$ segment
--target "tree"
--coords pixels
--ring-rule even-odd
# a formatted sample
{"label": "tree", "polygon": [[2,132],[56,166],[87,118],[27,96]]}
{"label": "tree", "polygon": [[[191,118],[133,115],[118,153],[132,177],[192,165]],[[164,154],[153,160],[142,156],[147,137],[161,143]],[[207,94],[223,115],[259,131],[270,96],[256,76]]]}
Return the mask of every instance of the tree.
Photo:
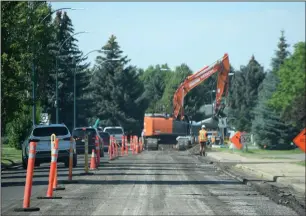
{"label": "tree", "polygon": [[[40,104],[41,95],[45,94],[44,84],[44,78],[48,76],[48,69],[52,68],[48,60],[49,54],[45,46],[53,41],[52,35],[51,16],[47,16],[51,10],[50,6],[45,2],[4,2],[1,4],[2,18],[1,58],[2,62],[1,68],[2,88],[1,94],[2,120],[2,130],[11,142],[12,146],[19,147],[19,143],[25,138],[31,128],[32,123],[32,104],[35,102],[37,106],[36,118],[40,113]],[[36,101],[32,102],[31,94],[33,85],[31,80],[38,80],[35,90],[37,94]],[[36,77],[31,76],[34,69]]]}
{"label": "tree", "polygon": [[[58,11],[55,18],[54,23],[57,29],[56,34],[57,42],[56,46],[58,78],[59,120],[60,122],[64,122],[68,127],[72,129],[73,123],[73,107],[74,77],[74,73],[76,73],[77,93],[77,106],[79,113],[83,112],[84,102],[82,102],[82,94],[86,94],[83,91],[89,83],[89,75],[85,73],[87,73],[88,64],[81,64],[85,59],[81,56],[83,55],[76,44],[77,40],[72,35],[74,34],[74,30],[72,22],[66,12],[62,13],[61,11]],[[55,102],[55,73],[53,73],[51,80],[53,84],[53,90],[49,98],[49,107],[52,107],[52,101]],[[54,122],[55,118],[55,109],[53,109],[52,122]],[[81,122],[83,120],[78,118]]]}
{"label": "tree", "polygon": [[284,32],[282,29],[281,34],[277,47],[278,47],[278,50],[275,51],[275,57],[272,58],[272,64],[271,62],[272,70],[273,72],[277,72],[282,64],[283,64],[285,60],[290,54],[289,50],[288,52],[289,45],[286,41],[285,34],[284,36]]}
{"label": "tree", "polygon": [[170,70],[161,70],[161,68],[163,68],[167,69],[168,67],[166,64],[164,65],[149,66],[142,74],[140,78],[143,83],[144,87],[144,91],[141,97],[145,102],[146,100],[147,107],[146,112],[155,112],[162,111],[160,106],[164,105],[160,102],[160,100],[163,96],[165,89]]}
{"label": "tree", "polygon": [[249,132],[251,131],[252,120],[254,119],[254,115],[252,111],[256,105],[258,97],[258,88],[265,76],[264,68],[256,61],[253,55],[247,66],[242,66],[239,72],[236,72],[234,77],[232,86],[230,94],[231,95],[230,100],[229,116],[233,118],[232,124],[237,130]]}
{"label": "tree", "polygon": [[255,141],[261,146],[266,145],[268,146],[274,144],[288,144],[292,138],[291,136],[290,129],[286,123],[282,121],[280,117],[280,113],[271,107],[268,103],[276,89],[279,82],[279,80],[276,74],[280,67],[282,65],[289,54],[287,50],[288,46],[285,39],[284,33],[282,30],[278,45],[278,50],[275,51],[275,57],[273,58],[271,63],[272,67],[272,72],[268,73],[259,89],[259,93],[258,102],[254,109],[254,113],[255,117],[252,123],[252,132],[254,136]]}
{"label": "tree", "polygon": [[140,129],[142,125],[143,113],[140,107],[141,101],[140,97],[143,91],[143,86],[139,79],[136,67],[127,65],[129,61],[128,57],[122,55],[123,52],[118,44],[114,35],[112,35],[104,47],[102,47],[100,53],[101,55],[96,58],[96,62],[95,69],[93,73],[93,79],[91,83],[92,93],[92,97],[96,104],[92,114],[101,119],[102,126],[110,126],[121,125],[127,130],[132,130],[135,132]]}
{"label": "tree", "polygon": [[305,98],[305,61],[305,42],[300,42],[294,45],[294,50],[293,54],[289,58],[284,61],[283,65],[281,65],[277,75],[280,81],[278,86],[269,103],[274,108],[281,113],[283,119],[288,122],[300,129],[305,128],[305,102],[303,102]]}

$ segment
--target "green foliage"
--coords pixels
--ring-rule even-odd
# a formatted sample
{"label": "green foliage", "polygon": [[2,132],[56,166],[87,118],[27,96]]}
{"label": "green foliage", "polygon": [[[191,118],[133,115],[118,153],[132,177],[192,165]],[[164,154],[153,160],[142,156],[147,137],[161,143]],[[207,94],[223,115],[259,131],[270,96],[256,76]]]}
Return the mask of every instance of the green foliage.
{"label": "green foliage", "polygon": [[271,107],[268,103],[276,89],[279,82],[276,72],[282,65],[289,54],[287,50],[288,45],[286,42],[283,31],[282,30],[280,40],[278,44],[278,50],[275,51],[275,56],[272,60],[272,72],[269,72],[262,83],[259,88],[258,99],[258,103],[254,109],[254,113],[255,117],[252,123],[252,132],[254,135],[254,139],[259,146],[270,145],[276,144],[280,145],[283,144],[289,144],[292,139],[295,136],[294,129],[287,124],[281,119],[280,112]]}
{"label": "green foliage", "polygon": [[235,73],[230,89],[229,103],[230,105],[228,112],[230,117],[235,118],[232,120],[232,124],[237,130],[242,131],[251,132],[252,120],[254,119],[254,115],[253,110],[256,105],[258,97],[258,88],[265,76],[265,73],[262,67],[255,59],[253,55],[247,66],[242,66],[239,71]]}
{"label": "green foliage", "polygon": [[305,64],[306,60],[305,55],[305,42],[300,42],[294,45],[294,53],[281,65],[277,75],[280,81],[278,86],[270,101],[272,107],[280,111],[283,119],[289,122],[293,125],[301,129],[305,127],[305,92],[306,92],[305,85]]}
{"label": "green foliage", "polygon": [[127,131],[130,130],[140,133],[144,112],[143,101],[140,97],[144,89],[137,72],[137,68],[131,65],[127,65],[129,61],[127,56],[123,56],[120,47],[116,41],[116,37],[112,35],[104,47],[102,47],[100,53],[102,54],[96,58],[96,63],[91,84],[91,96],[95,103],[94,109],[91,114],[101,119],[101,124],[104,126],[123,126]]}
{"label": "green foliage", "polygon": [[[6,125],[5,132],[6,132],[9,146],[17,149],[21,149],[21,143],[24,141],[31,131],[32,127],[32,111],[30,107],[25,105],[24,105],[18,113],[15,118]],[[37,109],[36,122],[39,122],[40,118],[41,109],[39,105],[38,104]]]}

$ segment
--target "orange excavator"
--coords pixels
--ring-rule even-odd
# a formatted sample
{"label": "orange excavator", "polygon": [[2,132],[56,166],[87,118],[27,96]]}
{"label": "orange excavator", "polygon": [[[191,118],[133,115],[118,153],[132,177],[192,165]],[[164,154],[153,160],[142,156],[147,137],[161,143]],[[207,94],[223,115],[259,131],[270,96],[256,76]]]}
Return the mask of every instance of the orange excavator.
{"label": "orange excavator", "polygon": [[171,117],[166,114],[158,113],[149,114],[151,113],[146,113],[144,119],[144,137],[145,143],[148,149],[158,149],[158,146],[160,143],[165,144],[175,144],[177,137],[182,136],[186,136],[190,135],[191,124],[187,115],[184,114],[184,97],[194,88],[206,80],[214,74],[218,73],[217,83],[216,100],[214,115],[215,116],[219,115],[225,107],[222,103],[222,96],[228,92],[228,86],[230,66],[228,54],[224,54],[223,58],[217,61],[210,66],[206,66],[199,71],[187,77],[180,85],[176,91],[173,98],[173,113]]}

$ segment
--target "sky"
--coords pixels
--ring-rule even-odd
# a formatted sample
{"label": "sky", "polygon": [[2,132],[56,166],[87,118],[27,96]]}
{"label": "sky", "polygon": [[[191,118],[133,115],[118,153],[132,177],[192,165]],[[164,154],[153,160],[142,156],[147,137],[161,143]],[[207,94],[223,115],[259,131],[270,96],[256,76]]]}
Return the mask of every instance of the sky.
{"label": "sky", "polygon": [[[52,2],[53,10],[65,7],[76,8],[85,8],[85,10],[67,10],[68,15],[71,19],[76,32],[87,31],[91,33],[76,35],[80,49],[85,54],[93,50],[102,48],[113,33],[116,37],[120,47],[131,60],[131,64],[144,69],[151,65],[167,63],[169,67],[173,69],[184,62],[195,72],[223,57],[224,53],[228,53],[230,62],[234,68],[239,69],[241,65],[246,65],[252,56],[266,69],[270,68],[270,62],[275,52],[280,35],[280,31],[284,29],[287,42],[291,45],[289,50],[293,51],[293,45],[300,41],[305,41],[305,2],[182,2]],[[88,62],[94,64],[97,53],[93,52],[88,57]]]}

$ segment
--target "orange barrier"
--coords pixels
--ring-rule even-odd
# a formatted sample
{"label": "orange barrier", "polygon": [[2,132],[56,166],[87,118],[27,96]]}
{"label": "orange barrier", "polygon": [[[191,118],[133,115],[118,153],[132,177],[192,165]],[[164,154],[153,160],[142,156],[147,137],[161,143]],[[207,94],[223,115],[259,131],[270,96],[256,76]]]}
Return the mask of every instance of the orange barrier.
{"label": "orange barrier", "polygon": [[123,135],[122,136],[122,141],[121,152],[121,156],[124,156],[125,146],[125,139]]}
{"label": "orange barrier", "polygon": [[53,136],[54,138],[55,136],[56,135],[52,134],[51,139],[51,162],[49,176],[49,182],[48,186],[47,193],[46,197],[36,197],[39,199],[60,199],[63,197],[53,197],[53,185],[55,180],[56,172],[57,161],[58,149],[58,139],[56,139],[54,143],[54,141],[52,141]]}
{"label": "orange barrier", "polygon": [[70,139],[70,143],[69,158],[69,167],[68,180],[63,180],[62,182],[66,184],[78,183],[78,181],[74,180],[72,180],[72,176],[73,162],[73,142],[74,140],[72,136]]}
{"label": "orange barrier", "polygon": [[135,136],[135,140],[136,150],[136,154],[140,153],[139,152],[139,147],[138,138],[139,137]]}
{"label": "orange barrier", "polygon": [[108,150],[109,160],[110,160],[114,159],[112,157],[112,140],[110,136],[110,140]]}
{"label": "orange barrier", "polygon": [[92,149],[92,152],[90,166],[90,170],[96,170],[97,169],[96,160],[96,156],[95,151],[96,150]]}
{"label": "orange barrier", "polygon": [[[58,187],[57,171],[57,162],[58,154],[58,150],[57,150],[56,155],[56,161],[55,165],[56,163],[55,170],[55,175],[53,183],[53,189],[54,191],[59,190],[65,190],[65,188],[63,187]],[[58,149],[59,140],[57,139],[56,138],[55,142],[57,146],[57,148]]]}
{"label": "orange barrier", "polygon": [[125,150],[127,157],[128,155],[128,147],[127,136],[124,136],[125,140]]}
{"label": "orange barrier", "polygon": [[115,151],[115,157],[118,157],[119,155],[118,151],[118,147],[116,139],[114,139]]}
{"label": "orange barrier", "polygon": [[133,139],[132,135],[130,135],[130,141],[129,139],[130,143],[130,150],[133,151],[133,145],[132,147]]}
{"label": "orange barrier", "polygon": [[27,166],[26,182],[25,185],[24,193],[23,208],[16,208],[13,210],[17,212],[28,211],[40,211],[40,208],[36,207],[30,207],[30,200],[32,188],[33,175],[34,171],[35,161],[36,151],[36,147],[37,143],[35,142],[30,142],[29,154]]}
{"label": "orange barrier", "polygon": [[100,150],[100,143],[99,138],[96,134],[95,140],[96,152],[97,154],[96,156],[97,168],[100,164],[100,153],[101,155]]}
{"label": "orange barrier", "polygon": [[131,137],[131,147],[132,145],[131,149],[132,147],[132,153],[134,156],[135,152],[135,136]]}

